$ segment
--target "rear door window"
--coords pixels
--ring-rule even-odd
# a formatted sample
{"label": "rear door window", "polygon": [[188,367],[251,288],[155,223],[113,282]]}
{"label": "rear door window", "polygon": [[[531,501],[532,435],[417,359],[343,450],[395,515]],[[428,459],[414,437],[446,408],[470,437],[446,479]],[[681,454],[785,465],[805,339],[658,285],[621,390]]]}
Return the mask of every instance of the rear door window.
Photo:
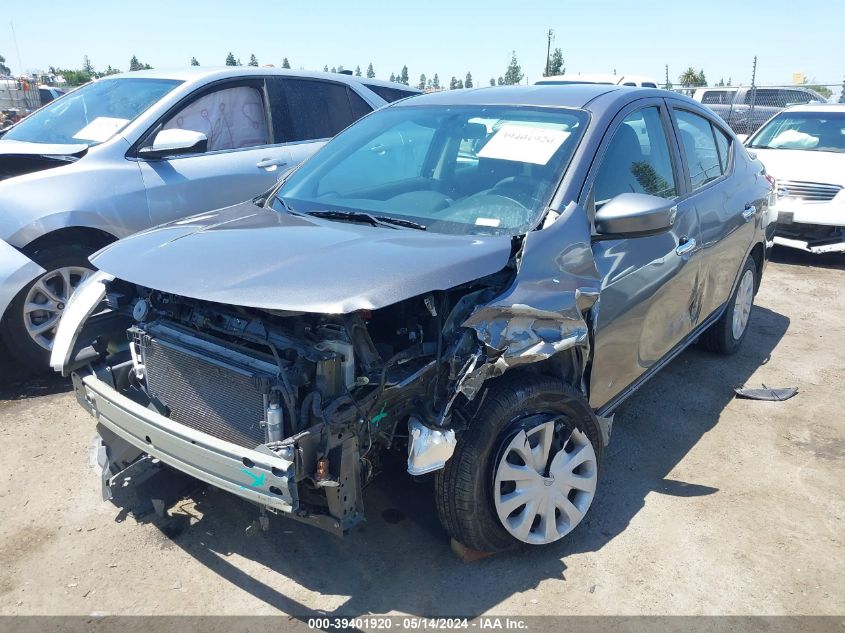
{"label": "rear door window", "polygon": [[315,140],[331,138],[359,118],[366,106],[352,100],[359,95],[351,97],[346,85],[327,81],[279,77],[268,79],[267,85],[275,138],[277,143]]}
{"label": "rear door window", "polygon": [[719,154],[719,156],[722,173],[727,173],[730,163],[730,157],[731,139],[727,134],[714,124],[713,129]]}
{"label": "rear door window", "polygon": [[721,176],[727,165],[722,163],[714,134],[713,127],[708,119],[684,110],[675,110],[680,138],[687,164],[692,188],[696,189]]}
{"label": "rear door window", "polygon": [[368,114],[372,111],[372,107],[359,95],[350,87],[347,87],[349,97],[352,110],[353,119],[356,120]]}

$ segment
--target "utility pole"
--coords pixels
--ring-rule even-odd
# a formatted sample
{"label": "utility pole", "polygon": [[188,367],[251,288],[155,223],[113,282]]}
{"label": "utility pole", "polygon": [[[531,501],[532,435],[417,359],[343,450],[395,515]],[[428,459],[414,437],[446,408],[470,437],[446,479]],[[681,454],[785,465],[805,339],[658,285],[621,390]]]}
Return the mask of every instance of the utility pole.
{"label": "utility pole", "polygon": [[17,40],[13,22],[10,22],[10,25],[17,58],[18,62],[19,70],[19,76],[24,76],[24,71]]}
{"label": "utility pole", "polygon": [[669,68],[667,63],[665,66],[665,83],[664,85],[665,89],[670,90],[672,87],[669,80]]}
{"label": "utility pole", "polygon": [[547,33],[547,55],[545,71],[545,76],[549,76],[550,70],[550,50],[551,42],[554,36],[553,29],[549,29]]}
{"label": "utility pole", "polygon": [[757,56],[755,55],[753,59],[753,63],[751,81],[751,102],[746,123],[746,134],[750,135],[753,131],[752,115],[753,115],[756,98],[756,76]]}

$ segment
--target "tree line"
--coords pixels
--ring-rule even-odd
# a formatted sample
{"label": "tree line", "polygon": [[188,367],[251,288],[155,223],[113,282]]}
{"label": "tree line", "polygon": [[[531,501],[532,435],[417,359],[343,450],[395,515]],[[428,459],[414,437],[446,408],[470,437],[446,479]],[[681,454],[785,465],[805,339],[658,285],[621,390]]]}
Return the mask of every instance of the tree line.
{"label": "tree line", "polygon": [[[108,65],[104,70],[97,70],[89,57],[84,55],[82,67],[77,69],[65,69],[51,66],[49,70],[50,74],[62,76],[70,86],[80,85],[94,79],[122,72],[122,70]],[[476,83],[471,72],[467,71],[465,77],[452,76],[447,85],[442,82],[438,73],[431,75],[421,74],[414,86],[421,90],[459,89],[476,87]],[[520,84],[525,77],[514,51],[504,73],[497,78],[490,77],[490,86]],[[409,69],[405,64],[399,72],[392,72],[389,77],[389,81],[411,86]],[[371,61],[364,72],[360,66],[356,66],[352,74],[358,77],[376,78],[376,73]],[[556,75],[562,72],[563,59],[560,49],[556,49],[550,67]],[[128,71],[133,71],[153,68],[150,64],[141,62],[134,54],[129,63]],[[241,66],[245,64],[230,50],[223,61],[226,66]],[[348,73],[342,64],[330,67],[326,64],[322,71],[334,73]],[[250,54],[246,66],[259,67],[259,61],[255,54]],[[10,73],[4,58],[0,57],[0,74]],[[280,68],[291,69],[291,64],[288,58],[283,57]],[[189,62],[191,66],[201,66],[200,61],[193,55]]]}
{"label": "tree line", "polygon": [[[110,65],[98,71],[89,57],[85,54],[81,68],[75,69],[66,69],[50,66],[49,74],[63,77],[69,86],[76,86],[97,78],[119,73],[123,71]],[[422,73],[414,86],[421,90],[431,90],[471,88],[477,85],[471,72],[467,71],[463,78],[453,76],[445,85],[437,72],[432,75]],[[515,51],[512,51],[510,60],[503,74],[489,79],[489,85],[513,85],[521,83],[525,76]],[[678,83],[685,88],[707,86],[707,79],[703,68],[696,71],[693,67],[689,67],[678,76]],[[565,62],[561,48],[555,48],[549,56],[547,64],[542,73],[544,77],[566,74]],[[389,77],[389,81],[411,86],[410,75],[407,65],[404,65],[399,72],[392,72]],[[363,73],[360,65],[356,66],[352,74],[358,77],[376,78],[376,74],[371,61]],[[152,65],[140,61],[134,54],[128,64],[128,71],[151,69]],[[230,51],[225,58],[225,66],[242,66],[241,60]],[[805,80],[806,85],[827,97],[832,92],[825,86],[811,85]],[[324,65],[323,72],[340,73],[347,72],[342,65],[332,66]],[[0,75],[10,75],[11,71],[7,65],[4,57],[0,54]],[[255,54],[251,53],[246,66],[259,67],[259,61]],[[732,78],[728,77],[727,83],[723,77],[713,86],[732,86]],[[282,57],[281,68],[290,69],[291,65],[287,57]],[[665,88],[672,89],[673,85],[670,81],[667,66]],[[196,57],[190,57],[190,66],[201,66]]]}

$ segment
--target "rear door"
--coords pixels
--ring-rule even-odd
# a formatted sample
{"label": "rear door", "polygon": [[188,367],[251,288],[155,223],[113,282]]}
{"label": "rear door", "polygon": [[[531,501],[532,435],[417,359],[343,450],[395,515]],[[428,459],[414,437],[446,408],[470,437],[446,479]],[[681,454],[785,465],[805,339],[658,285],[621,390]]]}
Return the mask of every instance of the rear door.
{"label": "rear door", "polygon": [[683,157],[684,175],[689,192],[684,203],[694,206],[700,222],[702,258],[702,316],[705,320],[725,303],[732,290],[734,281],[755,237],[755,220],[761,215],[755,204],[754,178],[737,172],[746,166],[734,156],[738,150],[735,140],[716,119],[679,101],[669,99]]}
{"label": "rear door", "polygon": [[372,111],[372,107],[347,84],[328,80],[282,76],[268,77],[267,87],[269,103],[276,143],[284,144],[290,154],[293,165],[297,164],[309,157],[330,139],[359,118]]}
{"label": "rear door", "polygon": [[623,193],[645,193],[675,201],[676,219],[671,229],[658,235],[612,238],[594,235],[593,254],[602,282],[599,307],[594,324],[594,355],[590,380],[590,404],[600,410],[623,396],[628,387],[642,378],[684,342],[698,322],[700,310],[700,259],[698,220],[695,207],[684,200],[685,187],[679,152],[666,105],[662,98],[636,101],[620,113],[605,136],[587,181],[590,192],[585,205],[591,214],[612,198]]}
{"label": "rear door", "polygon": [[152,223],[156,224],[248,200],[273,186],[283,166],[291,162],[290,153],[285,146],[274,142],[265,94],[263,77],[221,82],[199,90],[187,100],[181,103],[149,132],[142,145],[152,142],[153,135],[162,129],[188,129],[204,133],[208,138],[208,149],[204,154],[174,155],[159,160],[138,158],[147,195]]}

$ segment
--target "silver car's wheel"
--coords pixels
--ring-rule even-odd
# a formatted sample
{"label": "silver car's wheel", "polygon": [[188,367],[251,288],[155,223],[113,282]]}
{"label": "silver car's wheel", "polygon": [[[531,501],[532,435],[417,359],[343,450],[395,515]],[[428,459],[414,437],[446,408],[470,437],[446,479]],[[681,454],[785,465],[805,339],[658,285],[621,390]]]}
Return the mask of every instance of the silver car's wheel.
{"label": "silver car's wheel", "polygon": [[[497,464],[494,483],[494,505],[502,525],[515,539],[530,544],[545,544],[559,540],[577,526],[591,505],[595,494],[598,471],[597,458],[592,444],[586,434],[576,429],[569,431],[558,421],[553,419],[526,430],[520,430],[506,446]],[[568,437],[562,437],[562,433],[569,433]]]}
{"label": "silver car's wheel", "polygon": [[753,304],[754,294],[754,274],[752,270],[746,269],[741,279],[735,301],[732,322],[732,332],[735,340],[739,340],[742,336],[747,325]]}
{"label": "silver car's wheel", "polygon": [[60,318],[72,293],[84,279],[92,273],[91,269],[78,266],[66,266],[48,272],[36,281],[29,290],[23,304],[23,322],[27,333],[36,344],[47,351],[51,349]]}

